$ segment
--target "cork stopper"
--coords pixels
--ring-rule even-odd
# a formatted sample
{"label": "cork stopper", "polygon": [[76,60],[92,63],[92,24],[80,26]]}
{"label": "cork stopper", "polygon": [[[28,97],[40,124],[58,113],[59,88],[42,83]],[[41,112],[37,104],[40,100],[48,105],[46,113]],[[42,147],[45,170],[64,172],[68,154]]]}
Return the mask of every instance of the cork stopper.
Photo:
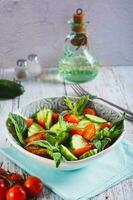
{"label": "cork stopper", "polygon": [[72,31],[77,32],[86,32],[86,23],[85,25],[86,21],[86,17],[85,14],[84,14],[82,9],[80,8],[79,7],[76,11],[76,12],[73,16],[73,24]]}

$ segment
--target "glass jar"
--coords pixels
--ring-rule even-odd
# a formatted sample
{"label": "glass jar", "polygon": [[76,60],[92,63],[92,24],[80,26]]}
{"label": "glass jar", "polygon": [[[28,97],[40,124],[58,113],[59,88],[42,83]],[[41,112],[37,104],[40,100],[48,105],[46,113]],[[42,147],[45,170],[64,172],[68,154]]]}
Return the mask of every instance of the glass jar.
{"label": "glass jar", "polygon": [[69,22],[71,26],[72,32],[66,37],[65,42],[64,51],[59,61],[59,63],[58,67],[60,76],[65,80],[72,82],[80,83],[92,80],[98,73],[99,68],[99,64],[98,60],[94,57],[90,50],[88,43],[88,38],[86,32],[86,28],[87,24],[85,20],[85,16],[83,13],[82,9],[77,9],[76,14],[74,14],[73,21]]}

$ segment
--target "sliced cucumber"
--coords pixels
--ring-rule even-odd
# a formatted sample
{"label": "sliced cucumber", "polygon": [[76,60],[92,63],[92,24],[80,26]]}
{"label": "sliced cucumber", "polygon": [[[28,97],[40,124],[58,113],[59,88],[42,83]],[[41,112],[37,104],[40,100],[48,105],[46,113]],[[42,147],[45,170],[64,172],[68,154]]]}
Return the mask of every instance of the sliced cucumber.
{"label": "sliced cucumber", "polygon": [[85,153],[78,158],[83,159],[94,155],[97,154],[98,150],[96,149],[92,149],[94,150],[91,150]]}
{"label": "sliced cucumber", "polygon": [[28,137],[29,137],[39,132],[44,131],[44,130],[41,126],[34,122],[28,129]]}
{"label": "sliced cucumber", "polygon": [[53,114],[52,110],[48,109],[44,112],[46,112],[45,116],[46,114],[46,119],[45,124],[47,129],[49,129],[52,123],[52,114]]}
{"label": "sliced cucumber", "polygon": [[44,120],[46,127],[46,129],[49,129],[52,123],[52,113],[53,113],[51,109],[47,109],[45,108],[41,110],[36,114],[37,121],[38,120]]}
{"label": "sliced cucumber", "polygon": [[72,136],[71,139],[70,146],[72,150],[78,149],[84,147],[88,145],[87,139],[86,141],[81,135],[76,134]]}
{"label": "sliced cucumber", "polygon": [[61,153],[68,161],[72,161],[77,160],[77,157],[73,154],[72,154],[70,150],[63,145],[61,145],[60,148]]}
{"label": "sliced cucumber", "polygon": [[58,133],[59,130],[60,132],[60,125],[58,121],[57,123],[52,126],[51,125],[50,131],[57,133]]}
{"label": "sliced cucumber", "polygon": [[84,120],[81,120],[77,126],[77,127],[82,129],[86,127],[90,122],[90,120],[86,119],[82,119]]}
{"label": "sliced cucumber", "polygon": [[87,118],[91,121],[97,123],[103,123],[108,122],[106,120],[100,117],[93,115],[86,114],[85,117],[86,115],[86,119]]}

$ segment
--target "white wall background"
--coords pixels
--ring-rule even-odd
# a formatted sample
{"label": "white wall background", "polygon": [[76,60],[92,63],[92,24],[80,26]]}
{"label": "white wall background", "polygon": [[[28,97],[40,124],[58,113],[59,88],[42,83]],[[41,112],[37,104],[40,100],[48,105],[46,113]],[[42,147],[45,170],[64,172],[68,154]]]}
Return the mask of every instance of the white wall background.
{"label": "white wall background", "polygon": [[69,30],[66,20],[70,19],[74,11],[79,7],[83,8],[87,14],[88,19],[90,22],[88,29],[90,37],[90,41],[91,47],[103,65],[133,65],[133,0],[0,0],[0,62],[2,61],[4,67],[14,67],[18,58],[26,58],[29,53],[37,53],[43,66],[57,66],[59,56],[63,48],[64,39]]}

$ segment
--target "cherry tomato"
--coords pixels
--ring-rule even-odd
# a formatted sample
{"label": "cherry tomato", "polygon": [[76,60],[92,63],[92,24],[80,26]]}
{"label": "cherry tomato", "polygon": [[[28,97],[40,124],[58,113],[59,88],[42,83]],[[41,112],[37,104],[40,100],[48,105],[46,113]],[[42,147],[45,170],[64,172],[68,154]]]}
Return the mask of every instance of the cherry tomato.
{"label": "cherry tomato", "polygon": [[15,183],[21,183],[19,184],[23,183],[24,180],[22,175],[18,173],[12,173],[6,178],[10,179],[8,180],[11,181]]}
{"label": "cherry tomato", "polygon": [[78,124],[79,122],[79,120],[76,115],[70,114],[66,114],[64,117],[64,121],[75,124]]}
{"label": "cherry tomato", "polygon": [[81,129],[73,129],[69,131],[73,136],[75,134],[82,135],[84,131]]}
{"label": "cherry tomato", "polygon": [[40,120],[42,119],[38,120],[37,119],[38,124],[44,128],[46,128],[46,126],[44,120]]}
{"label": "cherry tomato", "polygon": [[93,149],[94,147],[94,145],[92,144],[88,144],[87,146],[77,149],[73,151],[74,155],[79,156],[80,156],[85,153]]}
{"label": "cherry tomato", "polygon": [[84,138],[90,141],[92,141],[96,135],[96,128],[94,124],[90,124],[86,126],[84,131],[83,136]]}
{"label": "cherry tomato", "polygon": [[34,176],[29,176],[24,183],[24,185],[29,196],[32,197],[36,197],[40,195],[43,190],[43,184],[40,179]]}
{"label": "cherry tomato", "polygon": [[101,130],[102,129],[107,128],[105,127],[110,128],[112,127],[112,123],[111,122],[107,122],[100,125]]}
{"label": "cherry tomato", "polygon": [[30,127],[33,123],[33,119],[31,118],[27,118],[26,121],[28,127]]}
{"label": "cherry tomato", "polygon": [[13,186],[7,191],[6,196],[6,200],[26,200],[27,198],[26,197],[26,193],[24,189],[21,185],[17,184]]}
{"label": "cherry tomato", "polygon": [[84,114],[96,115],[96,113],[94,109],[88,107],[83,110],[83,114],[86,115]]}
{"label": "cherry tomato", "polygon": [[6,196],[6,192],[8,188],[8,181],[7,183],[6,179],[0,179],[0,200],[4,200]]}
{"label": "cherry tomato", "polygon": [[57,112],[53,112],[52,117],[52,121],[55,123],[58,121],[59,115]]}

